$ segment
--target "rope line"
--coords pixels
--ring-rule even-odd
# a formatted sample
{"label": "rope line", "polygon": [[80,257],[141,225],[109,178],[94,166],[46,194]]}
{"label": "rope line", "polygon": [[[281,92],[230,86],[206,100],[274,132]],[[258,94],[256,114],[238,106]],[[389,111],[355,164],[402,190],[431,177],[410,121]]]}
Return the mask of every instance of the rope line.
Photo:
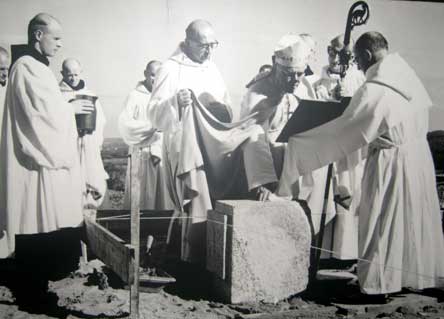
{"label": "rope line", "polygon": [[[247,232],[263,236],[266,236],[261,232],[257,231],[253,231],[244,227],[235,226],[232,224],[221,222],[213,219],[209,219],[205,216],[181,216],[173,217],[175,216],[165,217],[141,217],[141,219],[146,220],[164,220],[179,219],[183,220],[190,219],[201,219],[211,223],[229,227],[233,229],[233,231],[243,229]],[[432,276],[404,269],[405,268],[399,268],[382,263],[379,263],[362,258],[358,258],[351,256],[344,256],[346,257],[370,264],[381,266],[397,271],[416,276],[435,280],[439,278],[444,281],[444,277],[436,276]],[[310,244],[310,248],[333,254],[338,254],[338,252],[331,250],[311,245]],[[267,238],[283,239],[285,236],[269,236],[267,233]],[[97,220],[102,221],[106,221],[113,217],[106,217],[102,218],[98,218]],[[130,215],[120,215],[114,217],[125,217]],[[117,221],[120,218],[116,218]]]}
{"label": "rope line", "polygon": [[[117,215],[97,218],[97,220],[103,221],[115,219],[122,219],[126,217],[130,217],[130,214],[125,214],[121,215]],[[180,218],[178,217],[141,217],[140,219],[146,220],[151,219],[157,220],[158,219],[169,219]],[[341,215],[347,216],[347,215],[351,216],[355,216],[348,213],[335,213],[333,214],[327,214],[328,217],[333,217],[339,215],[343,216]],[[208,218],[205,216],[197,216],[193,217],[183,217],[186,218],[200,218],[198,219],[204,218]],[[320,216],[323,214],[311,213],[311,215]],[[142,215],[142,214],[143,213],[139,214]]]}

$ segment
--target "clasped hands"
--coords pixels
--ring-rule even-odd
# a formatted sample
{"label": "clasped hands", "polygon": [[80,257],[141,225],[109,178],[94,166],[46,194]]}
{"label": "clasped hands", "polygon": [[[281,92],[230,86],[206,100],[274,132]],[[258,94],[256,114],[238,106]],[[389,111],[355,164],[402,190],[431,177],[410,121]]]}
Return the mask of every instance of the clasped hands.
{"label": "clasped hands", "polygon": [[352,95],[343,83],[338,83],[334,89],[332,93],[333,93],[333,98],[337,99],[335,100],[340,100],[345,97],[348,97]]}
{"label": "clasped hands", "polygon": [[182,89],[177,92],[177,98],[178,104],[180,108],[185,108],[192,104],[192,100],[191,91],[188,89]]}

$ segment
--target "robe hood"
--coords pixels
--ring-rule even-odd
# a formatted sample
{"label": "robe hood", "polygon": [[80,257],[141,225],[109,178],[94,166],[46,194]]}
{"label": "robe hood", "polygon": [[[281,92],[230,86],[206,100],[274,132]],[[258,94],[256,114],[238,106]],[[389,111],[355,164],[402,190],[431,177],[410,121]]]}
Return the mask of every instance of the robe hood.
{"label": "robe hood", "polygon": [[147,95],[150,95],[151,93],[151,91],[150,93],[144,84],[144,81],[139,81],[136,86],[135,90],[139,92],[140,93]]}
{"label": "robe hood", "polygon": [[81,90],[86,89],[86,85],[84,81],[85,80],[80,80],[79,85],[78,83],[77,87],[72,87],[67,83],[63,80],[62,80],[59,85],[62,92],[73,92]]}
{"label": "robe hood", "polygon": [[203,68],[210,67],[208,66],[212,63],[211,60],[207,60],[202,63],[199,63],[195,62],[188,57],[184,52],[182,48],[184,44],[183,42],[182,42],[175,51],[170,58],[172,60],[182,65],[188,66],[190,67]]}
{"label": "robe hood", "polygon": [[398,53],[392,53],[394,54],[389,54],[382,60],[369,68],[366,73],[367,83],[374,83],[386,86],[397,92],[410,102],[416,105],[426,108],[432,106],[432,102],[426,90],[415,72]]}
{"label": "robe hood", "polygon": [[19,45],[12,45],[11,48],[11,56],[12,54],[11,63],[11,69],[13,68],[12,67],[18,59],[24,56],[31,56],[31,57],[47,66],[49,66],[50,63],[48,57],[43,55],[30,45],[26,44],[23,44]]}

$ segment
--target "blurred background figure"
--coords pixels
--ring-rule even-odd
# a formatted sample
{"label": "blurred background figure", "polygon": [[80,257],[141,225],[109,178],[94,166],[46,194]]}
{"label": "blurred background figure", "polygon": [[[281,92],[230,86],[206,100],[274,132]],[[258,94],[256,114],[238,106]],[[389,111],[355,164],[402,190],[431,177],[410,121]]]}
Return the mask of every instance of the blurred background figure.
{"label": "blurred background figure", "polygon": [[[358,253],[358,222],[357,209],[359,205],[361,193],[361,185],[365,163],[363,156],[365,152],[365,148],[349,154],[349,155],[335,164],[337,173],[334,177],[333,182],[333,190],[335,197],[337,214],[333,222],[326,226],[324,240],[326,247],[336,252],[330,256],[336,258],[343,260],[356,260]],[[351,60],[344,79],[340,79],[341,67],[339,63],[339,53],[344,47],[344,35],[341,34],[334,37],[327,48],[328,54],[328,64],[322,68],[321,78],[314,85],[315,90],[319,99],[340,101],[343,97],[351,97],[365,81],[364,73],[358,69],[355,63]],[[351,200],[345,205],[341,202],[341,198],[344,198],[350,194]],[[329,254],[324,254],[324,257]]]}
{"label": "blurred background figure", "polygon": [[6,92],[8,78],[10,62],[10,57],[8,52],[5,48],[1,47],[0,48],[0,132],[2,123],[4,107],[4,103]]}
{"label": "blurred background figure", "polygon": [[[82,177],[85,184],[83,204],[85,208],[98,208],[103,201],[107,187],[106,181],[109,177],[104,168],[101,156],[101,149],[103,142],[103,133],[106,122],[102,106],[95,93],[87,88],[85,81],[82,77],[82,68],[80,62],[76,59],[72,58],[68,58],[63,61],[61,74],[63,78],[59,85],[62,93],[67,101],[75,100],[79,100],[80,103],[73,104],[75,115],[79,125],[79,122],[82,116],[90,116],[95,117],[95,129],[87,132],[82,132],[78,125],[78,148],[82,171]],[[86,96],[93,98],[94,103],[83,98]]]}
{"label": "blurred background figure", "polygon": [[247,82],[246,88],[248,88],[254,83],[260,79],[268,74],[272,69],[272,65],[268,64],[265,64],[260,67],[257,75],[248,83]]}
{"label": "blurred background figure", "polygon": [[313,36],[307,33],[302,33],[298,35],[304,40],[304,41],[308,46],[310,49],[310,54],[308,58],[308,62],[307,66],[305,70],[305,75],[306,77],[312,84],[320,78],[317,74],[316,75],[310,65],[314,64],[316,61],[316,49],[317,43]]}
{"label": "blurred background figure", "polygon": [[[142,165],[140,171],[141,180],[140,189],[140,208],[147,210],[167,210],[173,208],[166,189],[164,176],[162,173],[162,133],[153,129],[152,122],[147,118],[146,109],[150,100],[155,78],[161,66],[161,61],[151,60],[146,66],[144,73],[145,79],[137,83],[136,87],[129,93],[125,103],[125,107],[120,114],[118,122],[120,133],[124,140],[129,146],[129,154],[140,148],[142,152]],[[130,189],[130,160],[128,160],[127,173],[126,175],[124,201],[123,205],[124,209],[129,209],[131,204]]]}
{"label": "blurred background figure", "polygon": [[[328,54],[328,64],[322,68],[321,77],[314,85],[318,98],[328,100],[339,100],[343,97],[351,97],[364,82],[365,78],[364,73],[358,70],[356,64],[351,61],[345,77],[342,80],[340,76],[341,71],[341,67],[339,63],[339,53],[344,47],[344,35],[341,34],[333,38],[330,42],[330,44],[327,48]],[[353,45],[352,38],[351,40],[351,45]]]}

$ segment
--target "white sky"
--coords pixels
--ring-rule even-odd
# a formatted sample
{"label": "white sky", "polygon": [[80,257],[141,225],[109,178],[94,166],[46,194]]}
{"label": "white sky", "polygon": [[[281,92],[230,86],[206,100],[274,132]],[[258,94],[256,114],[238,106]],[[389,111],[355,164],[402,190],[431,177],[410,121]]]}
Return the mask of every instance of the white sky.
{"label": "white sky", "polygon": [[[354,1],[344,0],[183,0],[16,0],[0,0],[0,45],[26,43],[26,31],[29,20],[38,12],[47,12],[57,17],[62,23],[64,30],[64,49],[50,63],[58,78],[61,63],[65,57],[76,57],[82,62],[86,84],[99,95],[107,117],[106,137],[118,136],[117,117],[129,92],[142,77],[145,65],[150,59],[166,60],[184,37],[184,29],[193,19],[202,18],[212,22],[221,46],[216,50],[214,59],[224,77],[233,100],[233,108],[238,107],[246,84],[256,73],[260,64],[269,63],[274,46],[282,35],[289,32],[312,34],[317,40],[318,59],[312,67],[318,72],[327,59],[326,46],[333,36],[344,32],[347,13]],[[400,52],[419,74],[437,106],[431,113],[430,130],[444,129],[444,43],[442,35],[444,31],[444,4],[439,3],[367,0],[370,7],[370,18],[367,25],[356,28],[352,34],[356,38],[365,31],[374,30],[379,31],[387,37],[391,50]]]}

